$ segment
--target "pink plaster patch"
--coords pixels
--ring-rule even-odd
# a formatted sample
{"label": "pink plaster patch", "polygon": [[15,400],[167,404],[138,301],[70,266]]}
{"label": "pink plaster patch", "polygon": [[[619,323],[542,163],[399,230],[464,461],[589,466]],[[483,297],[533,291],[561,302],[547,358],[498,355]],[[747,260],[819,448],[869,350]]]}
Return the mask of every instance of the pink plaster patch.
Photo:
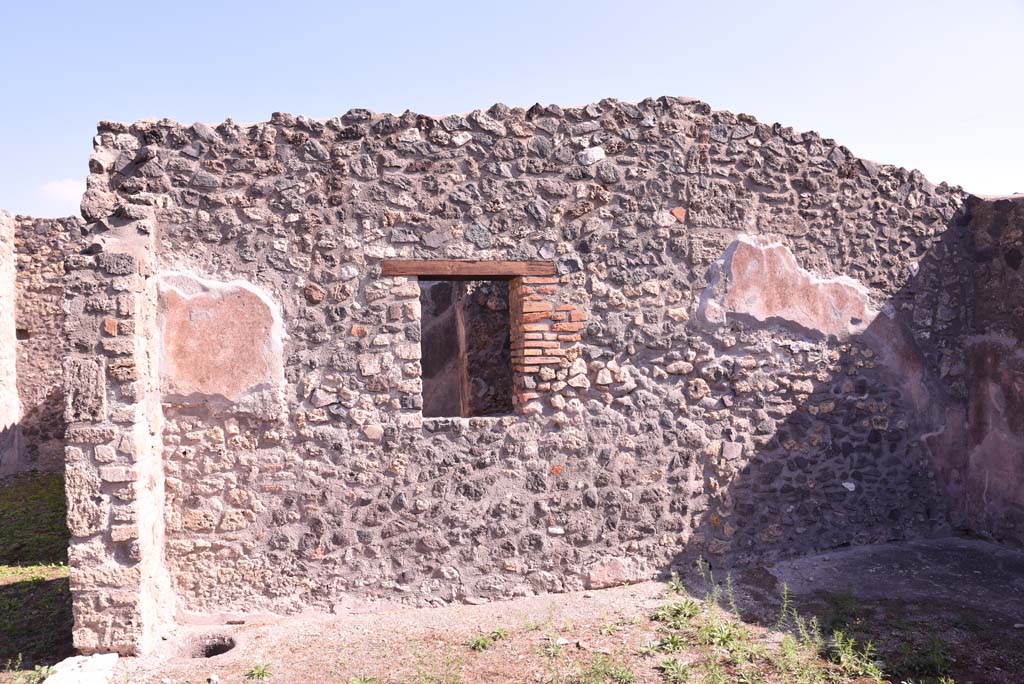
{"label": "pink plaster patch", "polygon": [[727,282],[722,305],[726,313],[746,314],[760,321],[777,318],[796,323],[804,328],[841,338],[864,331],[878,314],[870,306],[868,294],[864,287],[848,277],[819,278],[801,268],[788,248],[780,244],[758,244],[746,237],[736,241],[725,266]]}
{"label": "pink plaster patch", "polygon": [[164,274],[160,281],[161,376],[164,394],[179,403],[231,403],[234,410],[251,410],[259,414],[275,413],[281,403],[278,396],[283,388],[282,328],[275,304],[248,283],[210,281],[183,274]]}

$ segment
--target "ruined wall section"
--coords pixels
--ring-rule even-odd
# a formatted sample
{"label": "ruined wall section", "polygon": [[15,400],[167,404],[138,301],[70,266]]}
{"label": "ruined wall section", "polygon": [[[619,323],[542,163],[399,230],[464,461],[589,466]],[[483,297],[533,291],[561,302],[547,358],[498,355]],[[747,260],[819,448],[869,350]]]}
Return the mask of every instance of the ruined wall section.
{"label": "ruined wall section", "polygon": [[0,474],[33,470],[58,473],[64,468],[64,437],[66,426],[63,418],[64,394],[61,368],[64,355],[64,264],[66,256],[78,254],[84,247],[83,222],[77,218],[47,219],[5,215],[4,221],[10,237],[12,285],[9,292],[14,323],[11,351],[16,359],[16,391],[9,394],[17,403],[17,439],[9,441],[6,458],[0,458]]}
{"label": "ruined wall section", "polygon": [[965,513],[972,531],[1024,544],[1024,196],[1010,198],[994,199],[971,198],[967,206],[970,218],[969,231],[975,293],[972,327],[967,347],[970,404],[967,447],[962,467],[965,493],[964,500]]}
{"label": "ruined wall section", "polygon": [[[945,382],[964,387],[960,330],[965,304],[955,287],[934,289],[948,271],[959,285],[964,276],[941,248],[964,196],[958,189],[931,185],[918,173],[859,160],[828,138],[713,110],[699,101],[663,98],[632,104],[609,100],[579,108],[496,106],[462,116],[381,115],[358,109],[325,122],[278,114],[266,123],[185,126],[168,121],[102,125],[84,209],[89,220],[153,207],[158,270],[256,286],[282,310],[285,405],[282,417],[218,414],[164,396],[167,560],[180,606],[189,611],[343,609],[348,596],[385,597],[422,605],[598,586],[652,576],[701,553],[718,564],[929,534],[948,528],[948,501],[936,465],[958,437],[948,435],[947,408],[964,410],[963,395],[935,389]],[[415,281],[380,276],[384,258],[551,259],[558,277],[522,283],[510,306],[524,336],[513,340],[516,414],[498,418],[424,419],[421,414],[419,287]],[[751,245],[747,264],[779,264],[781,281],[800,284],[761,306],[728,296],[758,279],[732,266],[741,242]],[[792,305],[803,299],[828,302],[837,277],[853,282],[873,316],[838,324]]]}
{"label": "ruined wall section", "polygon": [[17,355],[15,325],[15,311],[16,297],[15,293],[16,269],[15,243],[16,219],[5,212],[0,212],[0,475],[16,471],[20,465],[20,432],[18,422],[20,414],[20,405],[17,388]]}
{"label": "ruined wall section", "polygon": [[64,396],[61,371],[64,354],[64,292],[65,258],[81,253],[86,244],[83,234],[84,222],[79,218],[41,219],[18,217],[16,228],[17,280],[18,393],[21,402],[20,433],[21,468],[54,472],[60,472],[64,466],[64,435],[66,427],[63,417]]}
{"label": "ruined wall section", "polygon": [[[75,622],[73,634],[75,647],[82,653],[114,651],[124,654],[149,652],[176,608],[164,556],[164,478],[161,454],[162,421],[156,359],[161,351],[156,337],[158,292],[154,266],[152,207],[136,198],[134,204],[112,202],[103,216],[84,211],[90,220],[86,249],[66,257],[64,343],[64,419],[66,423],[65,474],[68,508],[70,584]],[[133,159],[140,153],[134,136],[107,137],[103,146]]]}

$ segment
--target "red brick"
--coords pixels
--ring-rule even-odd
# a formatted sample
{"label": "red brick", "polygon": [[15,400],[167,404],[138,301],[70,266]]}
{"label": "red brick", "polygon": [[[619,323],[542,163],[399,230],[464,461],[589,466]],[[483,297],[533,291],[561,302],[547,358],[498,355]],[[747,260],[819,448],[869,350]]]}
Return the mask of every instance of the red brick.
{"label": "red brick", "polygon": [[523,313],[546,311],[551,311],[553,307],[552,303],[545,301],[528,301],[523,304]]}
{"label": "red brick", "polygon": [[673,208],[670,213],[676,218],[679,223],[685,223],[686,215],[686,209],[681,207]]}
{"label": "red brick", "polygon": [[538,311],[521,314],[520,319],[523,323],[533,323],[538,321],[549,320],[551,317],[551,313],[544,311]]}
{"label": "red brick", "polygon": [[559,342],[553,341],[529,340],[513,345],[512,348],[514,351],[517,347],[528,348],[535,348],[539,349],[550,348],[560,348]]}
{"label": "red brick", "polygon": [[557,332],[575,332],[581,330],[585,327],[585,324],[581,322],[559,322],[552,325],[551,329]]}
{"label": "red brick", "polygon": [[549,357],[564,356],[564,350],[560,349],[528,349],[514,350],[512,354],[513,361],[534,362],[536,357],[545,356]]}

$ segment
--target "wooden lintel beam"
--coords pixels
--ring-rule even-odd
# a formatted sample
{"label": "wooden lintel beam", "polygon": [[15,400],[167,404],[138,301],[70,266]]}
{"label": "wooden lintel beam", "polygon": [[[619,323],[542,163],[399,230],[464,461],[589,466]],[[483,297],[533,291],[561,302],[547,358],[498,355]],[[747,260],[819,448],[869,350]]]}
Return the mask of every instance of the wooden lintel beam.
{"label": "wooden lintel beam", "polygon": [[555,262],[538,260],[527,261],[451,260],[418,260],[384,259],[383,264],[383,276],[417,276],[425,279],[448,280],[464,280],[468,279],[491,280],[506,280],[522,276],[555,276]]}

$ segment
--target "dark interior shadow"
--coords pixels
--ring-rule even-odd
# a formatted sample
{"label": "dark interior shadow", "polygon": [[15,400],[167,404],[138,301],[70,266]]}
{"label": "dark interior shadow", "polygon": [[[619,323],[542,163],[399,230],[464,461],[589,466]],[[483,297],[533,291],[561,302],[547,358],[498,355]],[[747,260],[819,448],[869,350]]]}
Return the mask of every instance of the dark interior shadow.
{"label": "dark interior shadow", "polygon": [[[704,491],[711,492],[705,509],[698,513],[695,540],[676,561],[683,563],[700,554],[716,570],[842,547],[943,535],[961,527],[956,480],[965,451],[964,434],[953,418],[966,416],[964,345],[969,297],[962,266],[967,235],[963,219],[957,219],[919,260],[916,274],[881,307],[882,311],[862,333],[840,340],[818,336],[779,320],[766,325],[729,317],[728,326],[735,339],[759,339],[749,331],[769,324],[774,348],[768,353],[757,344],[738,344],[697,371],[711,390],[697,405],[702,410],[728,409],[746,419],[746,433],[725,424],[711,437],[723,443],[719,455],[703,459]],[[789,368],[782,375],[769,375],[779,363]],[[740,358],[755,359],[755,365],[732,362]],[[740,385],[758,387],[753,391],[736,392]],[[766,382],[756,383],[763,363]]]}
{"label": "dark interior shadow", "polygon": [[[728,577],[735,579],[742,618],[766,626],[776,626],[783,588],[766,568],[779,561],[824,551],[911,540],[971,534],[966,500],[968,393],[967,341],[973,326],[974,250],[968,204],[918,260],[915,274],[887,301],[865,331],[844,340],[815,336],[805,329],[777,320],[761,323],[730,315],[726,326],[705,337],[713,345],[723,331],[740,340],[758,340],[755,329],[769,327],[774,345],[769,357],[760,344],[737,345],[697,371],[711,390],[696,406],[697,413],[725,409],[748,418],[749,430],[743,432],[728,424],[711,428],[710,438],[722,441],[721,453],[701,459],[706,504],[694,512],[695,525],[691,542],[664,572],[678,571],[694,595],[723,594]],[[932,612],[892,638],[904,638],[907,652],[887,651],[890,676],[915,675],[914,654],[945,642],[926,639],[938,629],[951,634],[958,627]],[[817,617],[827,638],[832,629],[853,629],[858,596],[838,588],[832,593],[793,597],[795,605]],[[737,383],[749,383],[758,369],[732,362],[739,358],[767,359],[766,371],[781,359],[801,383],[775,383],[771,376],[761,391],[736,393]],[[994,664],[1004,663],[998,640],[977,636],[975,644]],[[893,615],[912,615],[913,605],[886,611],[876,602],[860,613],[872,612],[890,628]],[[893,637],[879,624],[867,625],[856,635],[862,639]],[[899,583],[898,575],[884,576],[884,567],[877,581]],[[972,670],[971,681],[989,681]],[[962,611],[987,609],[966,603]],[[710,575],[719,586],[717,593],[708,585]]]}
{"label": "dark interior shadow", "polygon": [[63,472],[63,448],[66,425],[63,414],[64,404],[64,395],[62,386],[51,390],[42,401],[35,405],[23,407],[23,413],[19,422],[20,459],[24,464],[33,469],[49,472]]}

